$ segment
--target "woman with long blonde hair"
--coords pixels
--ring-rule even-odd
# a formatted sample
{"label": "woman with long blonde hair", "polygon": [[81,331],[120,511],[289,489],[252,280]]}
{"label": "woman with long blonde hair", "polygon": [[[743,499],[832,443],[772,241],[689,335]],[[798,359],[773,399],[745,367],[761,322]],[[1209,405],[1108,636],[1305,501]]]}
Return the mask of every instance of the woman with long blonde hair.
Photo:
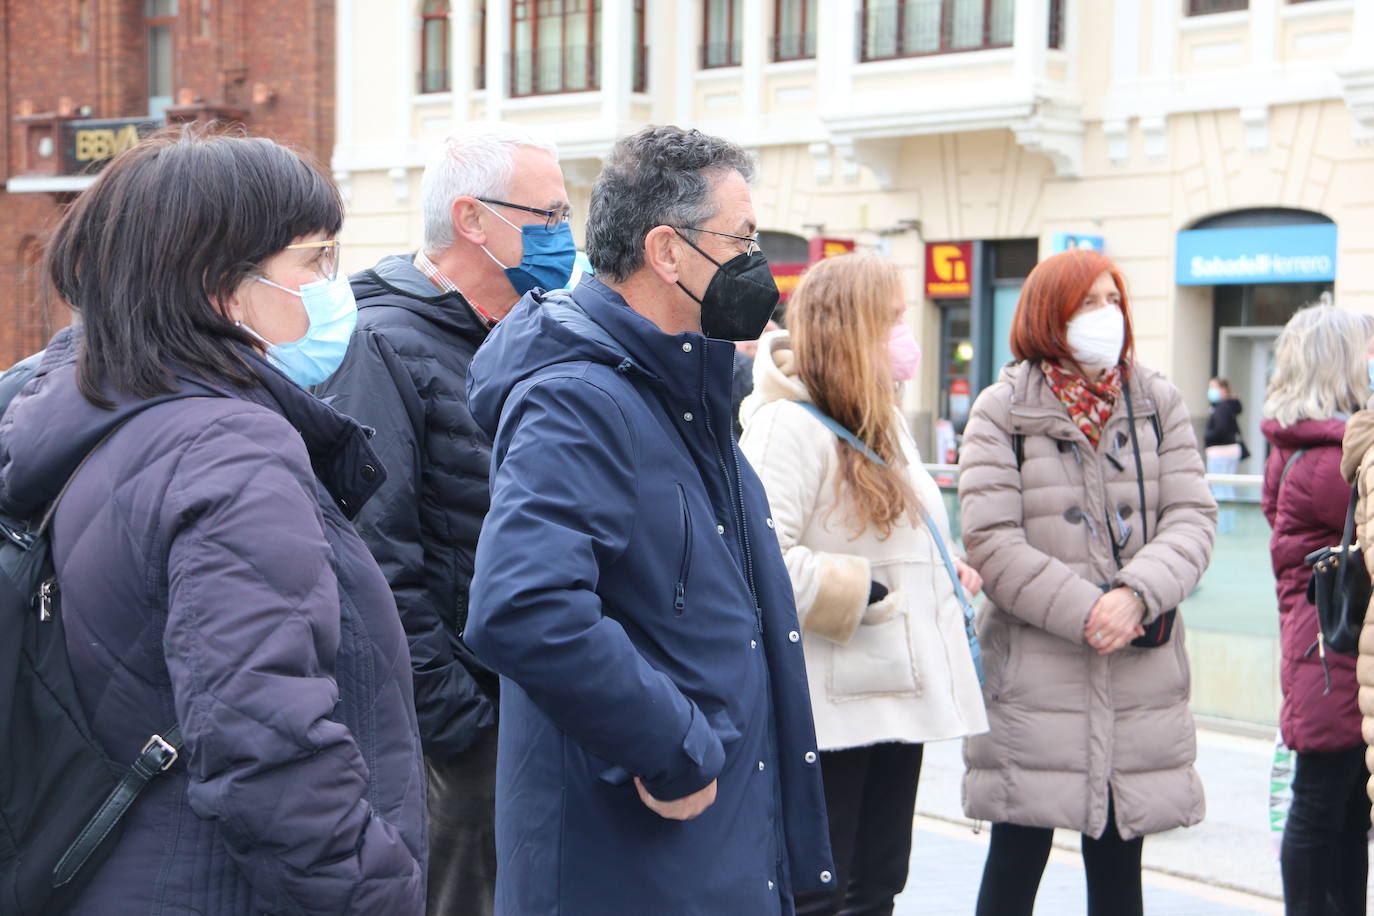
{"label": "woman with long blonde hair", "polygon": [[[914,804],[924,742],[975,735],[987,725],[960,602],[936,541],[950,543],[947,515],[936,484],[924,468],[898,407],[898,385],[914,378],[921,353],[907,325],[900,277],[895,266],[876,255],[856,254],[825,260],[807,271],[788,305],[788,328],[763,337],[754,364],[754,391],[740,409],[745,431],[739,444],[765,483],[802,623],[804,646],[837,874],[835,891],[797,899],[798,915],[892,913],[894,898],[906,884]],[[970,595],[982,587],[976,573],[959,560],[952,561]]]}

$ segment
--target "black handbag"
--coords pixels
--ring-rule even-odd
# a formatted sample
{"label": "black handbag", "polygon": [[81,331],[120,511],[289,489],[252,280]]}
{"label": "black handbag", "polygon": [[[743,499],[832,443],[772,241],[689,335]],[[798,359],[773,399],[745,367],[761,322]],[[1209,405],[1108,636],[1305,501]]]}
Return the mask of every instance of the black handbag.
{"label": "black handbag", "polygon": [[[1148,542],[1148,530],[1146,500],[1143,472],[1130,388],[1128,383],[1123,385],[1123,393],[1126,403],[1130,436],[1137,480],[1140,505],[1139,514],[1142,539],[1142,546]],[[1162,612],[1149,624],[1144,627],[1145,633],[1131,641],[1131,645],[1140,648],[1155,648],[1163,646],[1169,642],[1174,627],[1177,608]]]}
{"label": "black handbag", "polygon": [[1371,582],[1359,544],[1355,542],[1355,514],[1359,491],[1353,486],[1341,541],[1337,546],[1322,548],[1307,555],[1304,562],[1313,568],[1307,591],[1308,601],[1315,606],[1320,628],[1318,648],[1322,655],[1327,650],[1346,655],[1357,655],[1359,637],[1371,595]]}

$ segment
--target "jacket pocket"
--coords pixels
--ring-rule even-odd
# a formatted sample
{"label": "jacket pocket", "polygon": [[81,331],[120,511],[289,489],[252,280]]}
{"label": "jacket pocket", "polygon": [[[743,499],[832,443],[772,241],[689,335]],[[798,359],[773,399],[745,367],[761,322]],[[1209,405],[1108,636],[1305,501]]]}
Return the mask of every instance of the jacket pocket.
{"label": "jacket pocket", "polygon": [[859,626],[853,638],[844,646],[832,646],[827,690],[831,701],[842,701],[879,695],[896,696],[920,696],[922,689],[911,651],[909,615],[904,607],[897,616],[880,624]]}
{"label": "jacket pocket", "polygon": [[675,584],[674,605],[675,614],[680,616],[685,612],[686,586],[691,564],[693,534],[691,518],[686,492],[682,484],[678,482],[677,486],[683,534],[683,542],[677,579]]}

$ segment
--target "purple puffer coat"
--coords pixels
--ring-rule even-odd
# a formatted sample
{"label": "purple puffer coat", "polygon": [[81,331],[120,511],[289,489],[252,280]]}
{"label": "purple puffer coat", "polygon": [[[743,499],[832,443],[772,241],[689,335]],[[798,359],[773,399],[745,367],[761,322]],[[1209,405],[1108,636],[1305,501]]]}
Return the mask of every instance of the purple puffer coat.
{"label": "purple puffer coat", "polygon": [[[1322,660],[1314,647],[1319,629],[1315,608],[1308,602],[1306,593],[1311,571],[1303,561],[1310,552],[1340,542],[1351,491],[1340,471],[1345,420],[1333,419],[1321,421],[1307,420],[1284,428],[1273,420],[1264,420],[1261,429],[1273,447],[1265,464],[1262,509],[1273,531],[1270,546],[1280,614],[1282,703],[1280,725],[1285,745],[1299,752],[1331,752],[1363,745],[1354,657],[1327,652],[1324,659],[1332,683],[1328,694]],[[1280,479],[1291,456],[1303,447],[1308,450],[1292,466],[1280,489]]]}
{"label": "purple puffer coat", "polygon": [[0,508],[24,516],[47,504],[87,451],[125,417],[138,413],[100,448],[77,476],[54,518],[53,545],[71,660],[82,705],[108,755],[131,762],[148,736],[180,722],[185,741],[181,760],[134,804],[114,850],[71,911],[76,914],[420,914],[424,903],[424,786],[406,640],[386,581],[346,518],[371,495],[382,475],[361,427],[311,397],[254,354],[244,351],[262,385],[244,389],[179,375],[169,404],[120,400],[113,411],[95,408],[79,394],[74,383],[75,334],[65,329],[53,339],[41,367],[0,420]]}

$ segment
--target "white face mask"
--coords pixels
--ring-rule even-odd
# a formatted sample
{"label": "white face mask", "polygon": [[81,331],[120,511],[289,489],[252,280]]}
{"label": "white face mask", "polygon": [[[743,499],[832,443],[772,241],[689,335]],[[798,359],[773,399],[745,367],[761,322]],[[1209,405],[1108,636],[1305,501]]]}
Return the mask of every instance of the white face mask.
{"label": "white face mask", "polygon": [[1117,365],[1120,360],[1125,336],[1124,316],[1119,308],[1109,305],[1079,314],[1068,322],[1066,330],[1066,341],[1075,360],[1082,368],[1090,370],[1106,369]]}

